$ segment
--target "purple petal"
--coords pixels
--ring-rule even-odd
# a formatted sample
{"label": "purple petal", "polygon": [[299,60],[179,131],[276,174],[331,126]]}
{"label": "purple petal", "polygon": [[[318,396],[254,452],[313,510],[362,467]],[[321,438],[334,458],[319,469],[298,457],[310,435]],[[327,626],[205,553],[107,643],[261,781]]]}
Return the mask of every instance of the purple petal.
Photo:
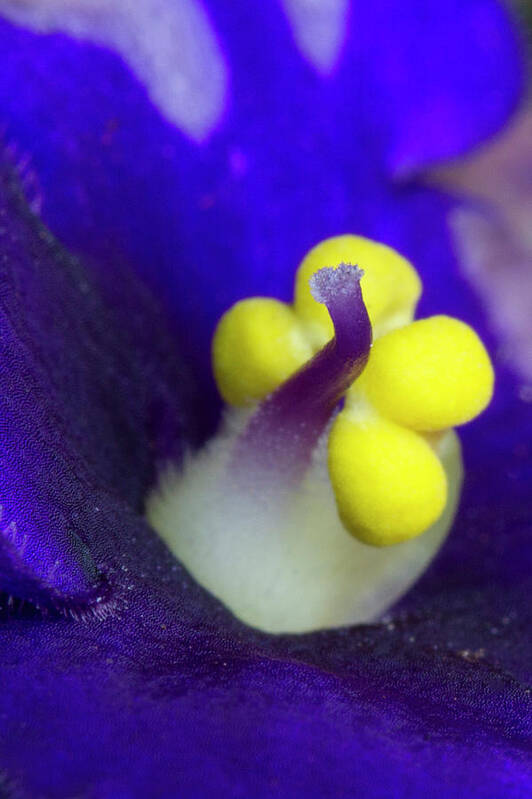
{"label": "purple petal", "polygon": [[[115,270],[113,285],[104,285],[95,269],[89,272],[62,251],[48,232],[25,207],[14,171],[3,154],[0,171],[0,217],[2,225],[1,371],[0,414],[2,421],[2,467],[0,471],[0,570],[2,590],[37,603],[79,612],[107,599],[109,570],[114,568],[105,556],[106,518],[109,508],[127,502],[140,509],[145,489],[154,476],[154,458],[179,454],[181,425],[178,398],[184,394],[170,358],[175,357],[148,300],[130,275],[120,281]],[[120,296],[119,310],[112,316],[100,295],[107,293],[114,302]],[[93,540],[86,524],[102,529],[97,540]]]}

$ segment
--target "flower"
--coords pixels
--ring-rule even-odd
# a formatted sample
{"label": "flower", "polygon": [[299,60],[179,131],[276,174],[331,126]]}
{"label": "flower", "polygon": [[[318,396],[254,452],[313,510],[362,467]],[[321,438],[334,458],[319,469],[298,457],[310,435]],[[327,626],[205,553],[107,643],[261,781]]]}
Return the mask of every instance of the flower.
{"label": "flower", "polygon": [[[529,748],[529,526],[530,418],[508,374],[501,370],[495,404],[464,436],[468,479],[457,530],[435,565],[388,620],[374,625],[300,636],[268,636],[246,628],[195,583],[142,519],[143,501],[161,459],[178,458],[198,414],[198,383],[211,413],[206,372],[208,341],[217,316],[234,300],[257,292],[287,298],[292,265],[309,245],[347,225],[392,244],[419,265],[427,286],[426,313],[445,295],[451,312],[478,323],[482,316],[456,273],[445,230],[445,213],[455,202],[412,179],[425,162],[457,154],[498,129],[516,103],[521,80],[513,30],[502,8],[490,2],[409,3],[358,4],[338,62],[331,66],[332,47],[321,49],[316,69],[302,58],[310,49],[290,2],[294,41],[280,5],[214,4],[208,10],[228,67],[226,118],[202,144],[175,128],[176,120],[151,84],[151,95],[173,122],[163,120],[124,65],[107,52],[60,35],[40,37],[2,23],[4,66],[0,87],[7,139],[31,157],[44,219],[55,234],[95,263],[74,261],[25,208],[5,156],[1,168],[1,428],[2,580],[13,600],[2,625],[0,767],[6,796],[161,796],[383,795],[426,796],[436,784],[440,796],[517,797],[530,791]],[[141,282],[145,278],[174,312],[187,367],[177,364],[174,330],[166,330],[161,306]],[[22,6],[12,0],[1,5],[13,17]],[[27,2],[27,22],[37,25]]]}

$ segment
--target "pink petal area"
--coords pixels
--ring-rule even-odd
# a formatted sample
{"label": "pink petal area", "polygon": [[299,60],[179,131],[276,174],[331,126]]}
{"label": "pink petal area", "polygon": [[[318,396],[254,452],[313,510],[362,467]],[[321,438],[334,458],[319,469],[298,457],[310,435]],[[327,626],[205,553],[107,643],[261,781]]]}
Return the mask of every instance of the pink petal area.
{"label": "pink petal area", "polygon": [[532,383],[532,111],[524,110],[509,128],[490,145],[468,160],[454,166],[432,171],[431,175],[447,188],[481,200],[474,208],[465,204],[453,211],[449,221],[464,273],[479,293],[487,309],[494,329],[500,337],[502,354],[528,383]]}

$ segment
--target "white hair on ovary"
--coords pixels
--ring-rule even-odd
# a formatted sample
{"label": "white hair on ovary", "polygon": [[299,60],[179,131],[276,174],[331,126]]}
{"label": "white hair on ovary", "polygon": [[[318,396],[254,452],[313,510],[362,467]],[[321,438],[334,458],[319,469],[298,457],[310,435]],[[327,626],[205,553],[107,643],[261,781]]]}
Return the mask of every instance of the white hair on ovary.
{"label": "white hair on ovary", "polygon": [[441,518],[420,537],[391,547],[379,548],[367,546],[348,534],[339,519],[326,467],[326,435],[316,449],[311,467],[300,486],[286,492],[270,491],[263,478],[246,482],[247,490],[228,473],[235,440],[246,422],[246,414],[232,412],[227,418],[223,430],[204,450],[190,458],[182,471],[168,470],[147,502],[147,518],[175,555],[198,581],[245,623],[268,632],[303,632],[377,620],[407,590],[426,568],[447,535],[454,516],[462,478],[460,446],[454,431],[446,433],[437,446],[448,477],[449,491],[447,506]]}

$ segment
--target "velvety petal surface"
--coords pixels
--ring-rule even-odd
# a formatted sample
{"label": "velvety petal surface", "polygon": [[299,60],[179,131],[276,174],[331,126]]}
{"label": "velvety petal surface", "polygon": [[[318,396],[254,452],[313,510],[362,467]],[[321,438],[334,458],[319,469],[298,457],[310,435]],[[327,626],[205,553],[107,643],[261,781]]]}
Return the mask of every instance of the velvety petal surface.
{"label": "velvety petal surface", "polygon": [[17,173],[3,152],[0,173],[1,318],[0,468],[0,584],[3,591],[15,597],[76,612],[106,604],[111,565],[107,540],[113,535],[107,516],[125,505],[140,511],[146,485],[154,479],[156,462],[181,453],[184,413],[185,381],[177,366],[175,343],[171,349],[157,307],[133,275],[124,275],[115,267],[112,275],[95,267],[89,271],[65,253],[26,206]]}
{"label": "velvety petal surface", "polygon": [[[215,398],[208,365],[209,342],[215,322],[227,307],[242,296],[262,294],[289,298],[295,267],[308,248],[324,237],[349,231],[379,238],[412,257],[423,274],[448,268],[451,257],[442,223],[449,202],[405,176],[428,162],[459,154],[498,129],[517,102],[523,78],[517,35],[507,11],[493,0],[457,2],[352,2],[337,18],[337,54],[325,75],[301,45],[302,16],[295,29],[293,4],[212,2],[204,4],[208,23],[222,54],[227,74],[225,107],[206,141],[198,143],[178,124],[169,123],[167,103],[152,104],[123,42],[118,48],[124,60],[87,42],[80,43],[59,33],[37,35],[3,22],[0,31],[4,62],[0,84],[0,105],[8,136],[32,162],[40,182],[44,219],[69,247],[108,261],[119,256],[150,282],[171,309],[187,359],[195,363],[206,392],[206,407],[214,408]],[[72,5],[53,0],[54,18],[41,9],[37,15],[47,31],[61,30],[61,6],[69,31],[84,13],[84,35],[101,43],[96,22],[85,23],[90,0],[80,4],[78,18]],[[190,70],[190,63],[167,63],[159,29],[154,22],[151,46],[167,70]],[[113,24],[128,28],[126,3],[111,4]],[[37,25],[31,3],[25,4],[24,23]],[[7,0],[3,12],[19,19]],[[110,20],[104,13],[100,26],[103,31]],[[196,59],[205,58],[202,48],[197,48]],[[173,8],[170,0],[160,7]]]}
{"label": "velvety petal surface", "polygon": [[[1,624],[0,763],[5,797],[151,797],[254,796],[479,797],[521,797],[530,791],[530,547],[530,409],[516,398],[509,376],[501,374],[497,403],[464,437],[469,470],[461,517],[442,556],[394,615],[381,624],[302,636],[268,637],[243,627],[192,581],[141,518],[142,498],[152,480],[154,464],[171,450],[179,458],[188,390],[151,298],[131,281],[108,281],[95,266],[90,273],[64,253],[26,211],[4,167],[2,186],[2,338],[11,368],[3,383],[3,403],[12,410],[19,435],[32,446],[25,461],[30,476],[18,515],[27,521],[28,542],[37,554],[46,552],[45,536],[73,529],[108,582],[103,611],[63,600],[83,622],[50,610],[43,615],[3,596]],[[41,496],[72,524],[53,528],[39,513]],[[453,303],[464,306],[464,293],[453,292]],[[33,313],[19,314],[21,303]]]}

